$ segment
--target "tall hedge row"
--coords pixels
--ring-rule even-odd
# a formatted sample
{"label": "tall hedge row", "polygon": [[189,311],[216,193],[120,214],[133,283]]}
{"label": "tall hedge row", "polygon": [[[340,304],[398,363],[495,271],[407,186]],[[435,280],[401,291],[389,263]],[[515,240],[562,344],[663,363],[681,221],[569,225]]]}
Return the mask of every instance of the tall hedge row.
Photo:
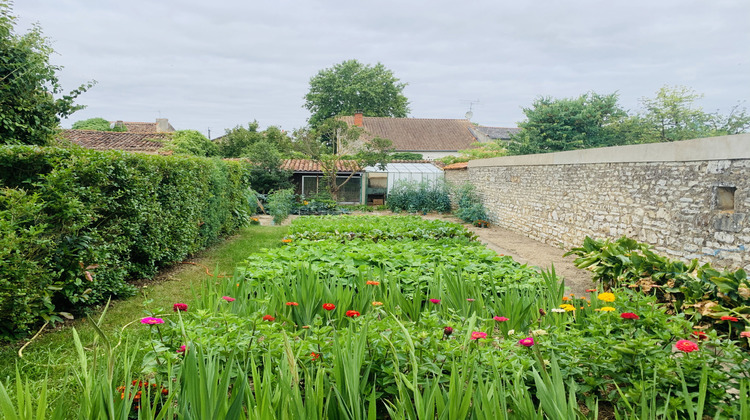
{"label": "tall hedge row", "polygon": [[25,333],[42,319],[58,319],[104,301],[110,296],[127,297],[135,292],[127,280],[152,277],[159,268],[178,261],[216,241],[221,236],[231,233],[248,220],[246,164],[207,158],[145,155],[120,152],[100,152],[88,150],[12,146],[0,148],[0,337],[10,338]]}

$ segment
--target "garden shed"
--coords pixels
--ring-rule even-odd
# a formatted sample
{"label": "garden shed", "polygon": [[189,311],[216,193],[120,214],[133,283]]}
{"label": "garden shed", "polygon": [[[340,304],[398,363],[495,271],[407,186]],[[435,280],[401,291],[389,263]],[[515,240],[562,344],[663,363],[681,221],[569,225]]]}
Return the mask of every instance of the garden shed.
{"label": "garden shed", "polygon": [[365,168],[363,181],[366,203],[376,205],[384,204],[385,199],[389,191],[396,185],[401,182],[427,182],[431,183],[443,181],[444,177],[443,171],[431,163],[413,162],[415,163],[389,163],[383,170],[378,166],[370,166]]}

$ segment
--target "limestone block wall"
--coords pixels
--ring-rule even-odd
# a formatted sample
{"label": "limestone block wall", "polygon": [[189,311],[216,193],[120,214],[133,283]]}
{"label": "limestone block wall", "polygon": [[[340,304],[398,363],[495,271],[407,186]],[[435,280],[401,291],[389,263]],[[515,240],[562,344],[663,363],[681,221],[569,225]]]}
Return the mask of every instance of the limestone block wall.
{"label": "limestone block wall", "polygon": [[468,178],[477,188],[489,213],[491,222],[535,239],[567,249],[581,245],[586,235],[595,238],[616,238],[624,235],[653,245],[656,250],[675,259],[698,259],[718,267],[750,270],[750,135],[738,135],[670,143],[615,147],[549,154],[476,160],[469,163]]}

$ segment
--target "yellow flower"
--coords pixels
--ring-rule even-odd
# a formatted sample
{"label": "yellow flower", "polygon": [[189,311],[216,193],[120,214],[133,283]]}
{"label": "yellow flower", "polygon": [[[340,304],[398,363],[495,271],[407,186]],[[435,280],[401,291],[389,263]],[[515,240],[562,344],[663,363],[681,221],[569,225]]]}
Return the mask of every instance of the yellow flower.
{"label": "yellow flower", "polygon": [[377,301],[373,301],[372,304],[374,306],[382,306],[383,304],[383,302]]}
{"label": "yellow flower", "polygon": [[616,308],[607,306],[608,307],[604,307],[597,309],[596,310],[596,311],[600,311],[605,312],[615,311],[615,309]]}
{"label": "yellow flower", "polygon": [[564,304],[560,305],[560,308],[564,309],[566,312],[569,311],[574,311],[576,310],[574,306],[570,304]]}
{"label": "yellow flower", "polygon": [[309,204],[308,201],[303,201],[303,205],[308,205]]}
{"label": "yellow flower", "polygon": [[614,302],[615,300],[615,295],[612,293],[602,293],[598,295],[598,299],[601,300],[605,302]]}

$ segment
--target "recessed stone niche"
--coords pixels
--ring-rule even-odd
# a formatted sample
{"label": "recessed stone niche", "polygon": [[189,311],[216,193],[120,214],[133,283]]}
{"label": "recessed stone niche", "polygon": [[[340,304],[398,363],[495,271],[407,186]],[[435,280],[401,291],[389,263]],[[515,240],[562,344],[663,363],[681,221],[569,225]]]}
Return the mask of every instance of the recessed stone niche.
{"label": "recessed stone niche", "polygon": [[734,211],[735,207],[735,197],[736,187],[722,186],[717,186],[715,192],[715,197],[716,209],[722,211]]}

